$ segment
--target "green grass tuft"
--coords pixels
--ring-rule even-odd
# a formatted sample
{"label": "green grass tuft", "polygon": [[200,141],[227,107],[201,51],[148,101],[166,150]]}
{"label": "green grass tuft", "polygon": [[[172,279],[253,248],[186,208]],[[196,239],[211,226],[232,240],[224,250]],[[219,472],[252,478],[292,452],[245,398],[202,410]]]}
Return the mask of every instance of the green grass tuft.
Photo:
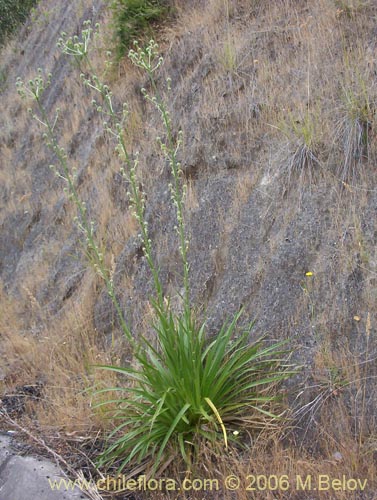
{"label": "green grass tuft", "polygon": [[170,11],[169,0],[113,0],[111,4],[111,8],[113,12],[113,20],[116,43],[117,57],[121,57],[125,55],[135,39],[139,38],[143,35],[151,35],[151,28],[152,24],[164,18]]}
{"label": "green grass tuft", "polygon": [[158,341],[157,348],[145,341],[145,349],[137,355],[138,368],[107,366],[103,368],[123,375],[134,384],[129,388],[122,387],[110,388],[100,391],[120,394],[119,398],[99,403],[97,406],[116,405],[118,410],[110,409],[111,415],[118,424],[111,435],[107,447],[100,460],[100,465],[116,465],[120,471],[134,462],[153,464],[154,473],[168,455],[182,456],[189,468],[196,445],[202,440],[213,442],[222,440],[225,448],[235,438],[232,432],[248,424],[248,429],[262,428],[280,418],[271,411],[271,405],[277,398],[276,384],[293,374],[283,363],[286,353],[282,348],[285,342],[268,345],[261,339],[249,344],[250,327],[236,337],[237,325],[241,313],[236,314],[230,323],[225,324],[211,341],[207,341],[205,323],[197,327],[189,311],[179,317],[173,315],[169,309],[161,310],[155,303],[154,308],[158,318],[154,326]]}

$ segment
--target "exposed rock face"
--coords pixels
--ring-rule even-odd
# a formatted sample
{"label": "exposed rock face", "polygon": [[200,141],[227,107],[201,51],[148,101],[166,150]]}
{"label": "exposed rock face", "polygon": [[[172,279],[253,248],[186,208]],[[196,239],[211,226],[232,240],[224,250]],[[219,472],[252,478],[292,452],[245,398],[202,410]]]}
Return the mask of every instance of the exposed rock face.
{"label": "exposed rock face", "polygon": [[52,490],[51,485],[56,484],[64,477],[58,467],[51,462],[44,459],[39,459],[29,456],[28,457],[18,456],[11,444],[11,440],[8,436],[0,435],[0,500],[29,500],[35,498],[39,500],[69,500],[82,499],[86,498],[78,487],[68,492],[64,488]]}
{"label": "exposed rock face", "polygon": [[[186,132],[182,161],[196,199],[187,207],[188,225],[192,240],[190,256],[194,303],[206,304],[210,323],[217,325],[244,304],[249,317],[257,317],[256,332],[268,331],[276,336],[299,333],[304,343],[309,342],[317,322],[316,318],[309,319],[302,288],[306,271],[314,270],[311,299],[323,330],[330,328],[351,334],[356,332],[352,316],[368,312],[364,294],[373,294],[375,289],[368,287],[372,279],[360,262],[357,247],[350,250],[348,266],[340,271],[336,261],[355,240],[348,209],[353,200],[346,199],[337,206],[334,191],[326,178],[305,189],[299,204],[292,190],[282,198],[278,165],[270,165],[267,172],[268,148],[278,147],[242,128],[241,120],[258,121],[258,103],[249,92],[258,69],[249,62],[242,68],[242,74],[220,73],[215,53],[207,53],[206,31],[200,25],[196,32],[183,33],[172,49],[166,53],[165,73],[172,78],[173,96],[170,107],[175,124]],[[3,186],[3,209],[1,239],[1,276],[8,289],[18,290],[44,245],[53,242],[60,246],[52,261],[43,259],[49,270],[43,284],[36,289],[37,299],[57,312],[64,301],[79,287],[80,275],[86,271],[78,259],[76,231],[72,231],[63,242],[59,234],[59,224],[67,224],[66,203],[59,192],[60,184],[54,180],[48,166],[50,159],[42,149],[37,160],[35,151],[40,149],[40,139],[28,120],[23,126],[16,122],[20,108],[11,97],[15,75],[27,75],[42,66],[53,72],[53,83],[46,95],[46,105],[51,108],[65,102],[65,110],[60,124],[61,130],[68,129],[78,103],[70,101],[73,93],[79,92],[74,83],[65,85],[77,78],[74,68],[54,47],[60,31],[77,32],[80,22],[87,18],[98,19],[103,5],[97,1],[90,7],[69,2],[58,6],[45,2],[50,17],[42,29],[30,24],[25,30],[18,55],[9,59],[6,95],[16,119],[13,124],[7,124],[11,138],[7,140],[10,152],[3,165],[3,171],[24,171],[31,181],[24,186]],[[145,154],[148,197],[147,213],[157,248],[157,258],[168,277],[180,271],[174,260],[176,244],[173,231],[174,213],[169,207],[165,169],[152,150]],[[98,139],[103,134],[91,107],[80,111],[81,118],[68,141],[72,163],[78,162],[89,195],[95,196],[86,172],[91,164],[100,168]],[[364,206],[355,206],[368,256],[368,268],[375,269],[376,200],[374,192],[365,193]],[[148,276],[140,256],[133,267],[123,259],[130,260],[131,239],[118,259],[117,274],[121,275],[124,264],[133,275],[135,303],[143,304],[148,288]],[[125,189],[118,189],[119,179],[112,177],[109,188],[113,188],[113,202],[124,210]],[[148,107],[144,135],[151,140],[158,125],[157,117]],[[206,101],[210,90],[216,93],[216,107],[207,110]],[[16,197],[26,197],[31,210],[23,210]],[[331,302],[349,311],[343,315],[335,314]],[[106,142],[106,155],[111,154],[111,146]],[[14,211],[7,208],[12,199],[15,204]],[[50,204],[51,190],[57,200]],[[89,197],[92,206],[97,200]],[[326,296],[326,302],[316,299]]]}

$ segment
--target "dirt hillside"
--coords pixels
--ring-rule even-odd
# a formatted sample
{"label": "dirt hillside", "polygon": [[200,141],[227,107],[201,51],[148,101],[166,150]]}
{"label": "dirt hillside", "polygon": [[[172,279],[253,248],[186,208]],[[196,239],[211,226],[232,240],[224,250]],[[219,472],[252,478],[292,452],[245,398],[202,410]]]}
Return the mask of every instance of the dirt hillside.
{"label": "dirt hillside", "polygon": [[[376,387],[377,258],[376,117],[377,79],[376,2],[353,0],[279,0],[271,2],[238,0],[176,1],[175,16],[154,29],[164,60],[157,82],[163,90],[166,77],[172,78],[168,99],[175,135],[181,129],[184,137],[180,157],[188,187],[185,214],[190,240],[189,255],[192,301],[201,317],[207,317],[209,333],[214,336],[226,319],[244,307],[243,323],[255,320],[252,336],[266,335],[269,340],[290,339],[294,361],[303,366],[286,399],[293,408],[305,408],[296,419],[295,444],[284,454],[281,442],[260,459],[265,471],[279,463],[279,472],[334,470],[334,475],[349,474],[373,478],[377,456]],[[0,309],[0,391],[17,418],[43,436],[57,435],[63,440],[73,433],[91,436],[105,425],[91,409],[83,388],[101,375],[90,370],[91,363],[123,360],[129,351],[103,284],[85,260],[81,235],[73,221],[77,211],[49,166],[55,160],[44,144],[38,125],[32,121],[14,86],[18,75],[27,81],[40,67],[53,75],[43,100],[49,112],[61,108],[56,130],[72,167],[77,168],[80,195],[85,200],[126,316],[133,330],[148,335],[152,281],[137,235],[137,227],[128,208],[127,186],[121,175],[113,144],[91,103],[93,96],[81,86],[78,69],[55,46],[61,32],[79,33],[84,20],[100,21],[102,32],[93,55],[96,66],[103,70],[106,50],[111,46],[111,14],[104,2],[95,0],[64,1],[42,0],[18,35],[2,49],[0,66],[2,113],[0,132],[0,275],[2,286]],[[169,172],[154,138],[163,133],[158,112],[144,101],[139,89],[147,85],[146,77],[123,58],[107,76],[117,103],[127,101],[130,112],[125,138],[132,151],[140,151],[141,178],[147,196],[146,215],[165,291],[175,294],[182,285],[175,221],[168,188]],[[35,400],[9,403],[9,394],[19,394],[25,386],[42,387]],[[346,492],[318,494],[318,498],[373,498],[373,490],[353,497]]]}

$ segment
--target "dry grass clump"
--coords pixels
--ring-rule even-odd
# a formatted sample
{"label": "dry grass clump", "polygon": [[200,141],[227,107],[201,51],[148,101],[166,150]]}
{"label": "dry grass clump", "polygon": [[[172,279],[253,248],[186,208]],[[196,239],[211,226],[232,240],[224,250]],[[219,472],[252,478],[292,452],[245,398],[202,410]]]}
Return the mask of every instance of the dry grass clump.
{"label": "dry grass clump", "polygon": [[321,167],[321,163],[317,154],[319,148],[318,119],[309,110],[302,116],[297,119],[291,114],[284,118],[280,128],[288,140],[286,148],[290,150],[281,172],[283,185],[285,190],[289,189],[295,183],[301,196],[304,189],[309,189],[319,174]]}
{"label": "dry grass clump", "polygon": [[[306,2],[288,1],[255,6],[245,2],[238,2],[230,8],[228,2],[212,2],[199,18],[184,11],[181,22],[189,29],[200,26],[206,53],[211,54],[215,38],[215,67],[204,84],[200,118],[204,127],[214,129],[215,119],[226,129],[229,150],[233,144],[238,152],[248,144],[250,148],[258,148],[260,139],[271,135],[274,127],[281,128],[282,116],[286,129],[290,130],[290,153],[286,175],[289,179],[292,173],[308,172],[302,187],[313,182],[313,171],[318,170],[320,162],[344,181],[369,153],[373,131],[374,97],[373,69],[376,63],[372,55],[372,20],[375,7],[370,2],[343,2],[341,6],[332,0],[322,0],[307,6]],[[349,85],[344,55],[355,52],[354,84]],[[247,22],[247,31],[238,20],[239,12]],[[277,169],[281,169],[282,155],[277,155]],[[344,15],[347,8],[353,15]],[[356,79],[355,67],[360,75]],[[361,61],[368,61],[368,67]],[[218,130],[217,139],[222,135]]]}
{"label": "dry grass clump", "polygon": [[110,350],[101,343],[92,323],[90,302],[93,298],[93,284],[87,291],[88,297],[79,304],[71,304],[70,308],[61,313],[59,320],[47,318],[43,328],[37,335],[23,327],[19,309],[20,303],[8,297],[2,292],[1,298],[0,329],[2,367],[1,380],[1,390],[2,408],[8,411],[11,416],[28,420],[32,428],[36,424],[50,433],[59,431],[69,433],[89,434],[105,425],[101,417],[91,409],[91,392],[103,383],[113,383],[111,375],[101,374],[95,369],[95,365],[109,362],[113,357]]}
{"label": "dry grass clump", "polygon": [[354,183],[359,182],[365,166],[369,165],[375,151],[375,121],[376,87],[371,81],[370,70],[361,73],[359,59],[365,55],[360,49],[352,53],[352,58],[346,55],[344,66],[344,78],[341,84],[340,106],[337,112],[339,118],[335,128],[335,140],[341,147],[343,158],[338,167],[337,174],[342,182]]}
{"label": "dry grass clump", "polygon": [[[181,491],[179,496],[186,500],[213,499],[221,498],[228,500],[264,499],[269,500],[300,500],[304,499],[321,500],[345,500],[356,498],[374,499],[377,467],[374,460],[375,452],[370,452],[374,445],[360,449],[357,441],[351,438],[351,427],[347,417],[347,409],[343,407],[338,410],[333,408],[323,416],[321,423],[322,428],[326,428],[327,432],[320,435],[313,434],[306,448],[300,447],[300,439],[289,434],[289,428],[282,428],[274,432],[269,431],[260,435],[257,441],[251,443],[247,436],[240,437],[246,446],[244,450],[234,448],[227,452],[222,449],[215,449],[209,445],[202,447],[200,457],[192,473],[178,469],[173,465],[168,465],[162,476],[174,478],[181,486],[186,479],[187,491]],[[352,478],[360,481],[357,491],[342,487],[335,490],[328,486],[335,480],[344,479],[348,480]],[[341,441],[336,442],[331,436],[335,421],[341,422],[346,435]],[[146,492],[146,498],[155,498],[159,500],[173,498],[172,492]],[[319,452],[307,451],[310,447],[315,448]],[[323,489],[318,491],[320,483]]]}

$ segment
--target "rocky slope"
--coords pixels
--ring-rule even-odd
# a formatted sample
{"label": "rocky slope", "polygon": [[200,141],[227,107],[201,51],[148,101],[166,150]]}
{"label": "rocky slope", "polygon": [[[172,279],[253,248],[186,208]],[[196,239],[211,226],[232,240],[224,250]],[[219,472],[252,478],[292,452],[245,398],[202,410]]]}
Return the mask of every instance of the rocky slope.
{"label": "rocky slope", "polygon": [[[300,383],[313,387],[302,392],[301,403],[345,386],[344,409],[365,444],[374,450],[376,393],[374,388],[376,343],[377,202],[375,156],[376,43],[374,21],[377,11],[374,3],[319,1],[251,2],[177,2],[177,18],[161,28],[157,35],[165,61],[159,82],[162,88],[166,75],[173,81],[169,105],[176,133],[181,127],[185,140],[180,154],[189,188],[186,209],[187,226],[190,234],[190,266],[193,304],[208,318],[209,332],[214,335],[224,320],[244,306],[244,322],[255,319],[254,336],[266,334],[269,339],[291,338],[295,359],[304,365]],[[65,313],[85,304],[98,338],[110,348],[111,339],[124,348],[112,306],[101,284],[85,261],[80,244],[80,235],[72,222],[75,211],[48,165],[54,160],[46,150],[36,124],[32,124],[13,87],[17,76],[28,79],[40,66],[53,74],[52,84],[44,98],[48,109],[62,108],[57,130],[73,165],[79,170],[80,192],[87,203],[113,272],[122,306],[134,331],[147,331],[151,279],[136,236],[136,228],[128,212],[127,193],[111,143],[91,105],[92,96],[80,86],[77,70],[54,46],[60,32],[78,33],[83,20],[100,21],[109,33],[108,12],[103,1],[57,2],[42,0],[33,20],[24,27],[19,37],[3,50],[1,73],[7,76],[2,89],[1,161],[0,264],[4,312],[10,299],[17,312],[19,332],[36,340],[54,323],[54,332]],[[181,271],[167,184],[169,176],[154,139],[162,130],[157,113],[143,101],[139,90],[147,80],[124,59],[109,78],[117,100],[130,102],[130,124],[126,136],[131,149],[140,150],[142,178],[147,197],[147,218],[166,290],[174,293],[181,288]],[[352,151],[352,166],[343,177],[348,142],[341,124],[348,118],[343,89],[357,103],[364,98],[370,106],[367,143]],[[292,158],[304,140],[309,112],[314,131],[310,144],[318,160],[292,168]],[[106,34],[99,40],[94,61],[101,67],[110,36]],[[18,363],[7,359],[2,369],[5,382]],[[341,429],[334,422],[334,443],[341,441]],[[359,418],[362,405],[366,421],[360,432]],[[360,388],[360,380],[368,380],[367,395]],[[35,379],[44,375],[33,371]]]}

